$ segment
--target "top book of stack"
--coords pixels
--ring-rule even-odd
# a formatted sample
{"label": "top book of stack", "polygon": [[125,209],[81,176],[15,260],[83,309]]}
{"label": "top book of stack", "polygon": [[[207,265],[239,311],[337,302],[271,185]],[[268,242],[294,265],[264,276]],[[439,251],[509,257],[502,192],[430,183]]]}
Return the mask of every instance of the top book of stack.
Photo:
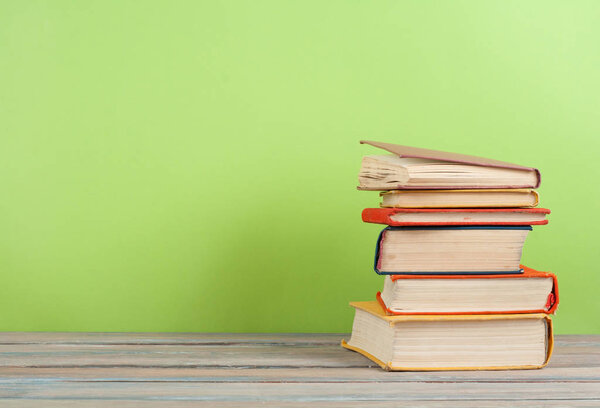
{"label": "top book of stack", "polygon": [[393,155],[373,155],[364,157],[359,175],[359,190],[367,190],[385,191],[394,190],[433,190],[446,189],[450,190],[509,189],[536,189],[540,183],[540,174],[537,169],[491,159],[459,154],[371,141],[360,141],[364,143],[387,151]]}

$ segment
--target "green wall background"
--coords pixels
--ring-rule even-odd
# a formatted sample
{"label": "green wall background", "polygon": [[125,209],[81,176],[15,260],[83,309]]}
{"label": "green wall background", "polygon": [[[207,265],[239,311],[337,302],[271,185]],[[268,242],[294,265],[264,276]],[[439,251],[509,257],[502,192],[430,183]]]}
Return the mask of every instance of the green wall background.
{"label": "green wall background", "polygon": [[378,227],[360,222],[360,210],[378,203],[377,193],[355,191],[361,157],[377,150],[357,143],[362,138],[485,156],[541,168],[541,205],[552,210],[549,226],[536,227],[527,240],[523,261],[530,266],[559,274],[561,303],[556,320],[557,333],[600,333],[598,245],[600,110],[600,1],[277,1],[10,1],[0,3],[0,330],[138,331],[343,332],[351,330],[350,300],[371,300],[383,282],[370,268]]}

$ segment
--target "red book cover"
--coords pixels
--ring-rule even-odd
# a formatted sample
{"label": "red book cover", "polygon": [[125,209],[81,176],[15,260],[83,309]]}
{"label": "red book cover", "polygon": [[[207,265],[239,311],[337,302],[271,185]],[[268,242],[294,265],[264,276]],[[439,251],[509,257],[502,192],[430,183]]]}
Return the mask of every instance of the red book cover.
{"label": "red book cover", "polygon": [[486,208],[432,209],[392,208],[365,208],[362,213],[363,222],[382,224],[393,226],[419,226],[464,225],[545,225],[549,221],[544,217],[551,212],[547,208]]}
{"label": "red book cover", "polygon": [[524,274],[487,275],[395,275],[391,275],[391,280],[394,281],[404,279],[506,279],[510,278],[515,279],[542,278],[550,277],[553,281],[552,289],[548,296],[547,302],[544,309],[534,310],[517,310],[495,311],[486,311],[463,313],[441,313],[437,312],[433,313],[426,312],[422,313],[406,313],[391,311],[385,304],[381,296],[381,292],[377,292],[376,297],[377,300],[388,315],[434,315],[447,314],[451,315],[466,314],[504,314],[527,313],[541,313],[554,314],[557,308],[559,303],[558,284],[556,275],[550,272],[546,272],[538,271],[522,265],[519,266],[524,270]]}

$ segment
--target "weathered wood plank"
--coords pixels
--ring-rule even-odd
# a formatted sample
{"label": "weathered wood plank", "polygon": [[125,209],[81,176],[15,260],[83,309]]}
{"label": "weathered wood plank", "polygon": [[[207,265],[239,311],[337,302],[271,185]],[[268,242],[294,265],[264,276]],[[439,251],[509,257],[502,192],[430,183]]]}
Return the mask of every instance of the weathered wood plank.
{"label": "weathered wood plank", "polygon": [[345,335],[264,334],[132,333],[0,333],[0,406],[103,407],[109,404],[121,407],[156,406],[213,406],[217,407],[250,406],[259,402],[266,406],[303,406],[312,401],[328,407],[340,406],[410,406],[417,402],[419,406],[447,406],[448,402],[461,406],[496,406],[500,403],[515,406],[543,405],[548,406],[600,406],[600,336],[557,336],[555,354],[549,366],[541,370],[495,371],[419,372],[386,373],[361,355],[340,348],[339,341]]}
{"label": "weathered wood plank", "polygon": [[[45,332],[0,332],[0,344],[58,344],[62,343],[85,344],[201,344],[220,344],[224,345],[240,343],[259,344],[338,344],[342,338],[348,338],[350,334],[344,333],[119,333]],[[600,335],[559,335],[555,337],[556,345],[571,344],[578,344],[592,346],[600,346]]]}
{"label": "weathered wood plank", "polygon": [[[244,368],[341,367],[368,367],[376,366],[362,355],[343,349],[337,344],[274,344],[270,345],[262,344],[199,345],[195,344],[179,345],[156,344],[152,345],[126,344],[79,344],[75,343],[53,344],[38,343],[34,344],[0,345],[0,367],[142,367]],[[551,360],[552,367],[600,367],[600,347],[578,343],[574,344],[557,345],[555,354]]]}
{"label": "weathered wood plank", "polygon": [[359,354],[347,352],[339,346],[301,346],[279,345],[268,346],[262,345],[198,346],[194,345],[180,346],[101,345],[97,346],[85,345],[21,345],[21,346],[0,346],[0,366],[31,367],[103,367],[126,366],[161,367],[237,367],[241,368],[248,367],[364,367],[371,364]]}
{"label": "weathered wood plank", "polygon": [[307,334],[295,333],[169,333],[100,333],[56,332],[0,332],[0,344],[12,345],[17,344],[107,344],[111,345],[118,344],[170,344],[175,345],[196,344],[200,345],[207,344],[223,345],[238,344],[261,344],[265,345],[278,344],[338,344],[342,338],[346,338],[349,334],[321,333],[311,333]]}
{"label": "weathered wood plank", "polygon": [[188,382],[204,382],[208,383],[219,382],[227,383],[234,382],[263,382],[282,383],[301,382],[305,383],[352,382],[426,382],[430,383],[443,382],[532,382],[539,381],[556,382],[600,382],[600,368],[596,367],[588,368],[580,367],[557,368],[552,366],[539,370],[489,371],[418,372],[386,372],[378,367],[366,368],[301,368],[261,369],[185,368],[118,367],[108,368],[83,368],[79,367],[57,368],[6,367],[0,368],[0,383],[41,382]]}
{"label": "weathered wood plank", "polygon": [[242,402],[259,401],[315,402],[326,401],[338,402],[349,401],[415,401],[424,400],[457,401],[496,400],[508,401],[529,400],[541,401],[552,400],[559,401],[596,400],[600,399],[600,388],[596,382],[584,382],[568,383],[554,382],[516,383],[460,382],[431,384],[422,382],[410,383],[274,383],[163,383],[121,382],[99,383],[51,383],[39,382],[34,384],[0,384],[0,398],[45,399],[145,400],[164,401],[192,400],[197,401],[238,401]]}
{"label": "weathered wood plank", "polygon": [[[34,400],[12,399],[2,399],[2,408],[104,408],[162,408],[166,406],[165,401],[98,400],[58,400],[38,399]],[[463,400],[455,404],[445,401],[417,400],[417,406],[425,408],[456,407],[498,408],[498,406],[523,407],[541,406],[546,407],[600,407],[600,400],[556,401],[544,401],[539,403],[531,400],[521,401],[486,400],[468,401]],[[369,406],[369,408],[414,407],[416,401],[395,401],[391,402],[371,401],[348,401],[340,402],[320,401],[317,406],[325,408],[348,408]],[[213,408],[241,408],[256,407],[258,402],[224,402],[212,401],[208,402],[198,401],[168,401],[168,408],[208,407]],[[293,408],[306,408],[307,402],[285,402],[281,401],[271,402],[260,401],[260,407]]]}

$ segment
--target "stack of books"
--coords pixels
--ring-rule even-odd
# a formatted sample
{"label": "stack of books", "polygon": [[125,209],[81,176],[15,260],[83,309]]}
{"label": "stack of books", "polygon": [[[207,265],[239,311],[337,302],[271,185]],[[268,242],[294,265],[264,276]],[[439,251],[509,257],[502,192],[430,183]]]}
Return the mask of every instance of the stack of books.
{"label": "stack of books", "polygon": [[359,176],[359,190],[381,191],[381,208],[366,208],[362,214],[362,221],[387,225],[381,232],[376,242],[374,270],[384,277],[383,288],[372,301],[351,303],[355,310],[351,339],[341,345],[366,356],[387,370],[444,370],[541,368],[547,364],[552,352],[553,339],[551,315],[558,306],[557,276],[548,272],[540,272],[521,265],[522,248],[532,225],[546,225],[548,209],[536,208],[539,198],[535,189],[540,185],[540,172],[536,169],[484,158],[377,142],[361,141],[387,151],[392,155],[364,156]]}

